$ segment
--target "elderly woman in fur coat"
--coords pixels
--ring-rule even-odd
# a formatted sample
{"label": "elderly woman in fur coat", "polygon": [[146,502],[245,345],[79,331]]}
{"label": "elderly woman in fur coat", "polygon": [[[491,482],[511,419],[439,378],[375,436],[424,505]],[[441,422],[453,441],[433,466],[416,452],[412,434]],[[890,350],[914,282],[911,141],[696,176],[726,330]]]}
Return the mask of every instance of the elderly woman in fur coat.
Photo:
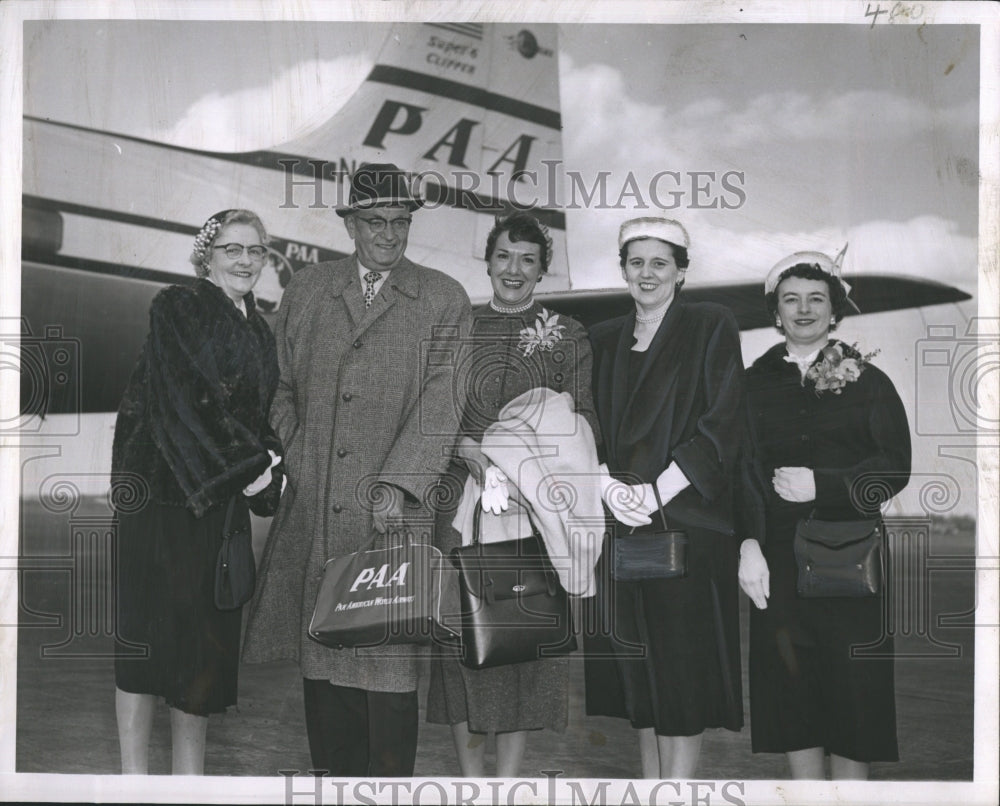
{"label": "elderly woman in fur coat", "polygon": [[123,643],[144,648],[142,653],[120,653],[115,662],[116,702],[123,774],[148,772],[148,747],[157,697],[163,697],[171,710],[173,774],[203,773],[208,713],[222,712],[236,701],[241,609],[219,610],[214,602],[215,570],[227,515],[248,525],[247,505],[260,515],[273,514],[282,486],[278,441],[268,425],[268,412],[278,379],[275,343],[269,328],[255,308],[252,291],[267,255],[266,233],[259,217],[247,210],[226,210],[210,217],[196,236],[192,258],[199,278],[190,286],[169,286],[156,295],[150,308],[150,331],[119,408],[113,445],[112,482],[118,517],[118,636]]}

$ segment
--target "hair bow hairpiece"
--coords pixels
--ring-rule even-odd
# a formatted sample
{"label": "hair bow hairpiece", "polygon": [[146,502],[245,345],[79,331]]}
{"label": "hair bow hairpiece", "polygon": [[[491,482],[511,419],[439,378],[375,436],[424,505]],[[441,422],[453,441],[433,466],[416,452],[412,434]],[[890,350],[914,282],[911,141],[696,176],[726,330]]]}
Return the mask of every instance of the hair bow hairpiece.
{"label": "hair bow hairpiece", "polygon": [[204,261],[209,248],[213,242],[221,227],[224,218],[234,210],[228,209],[216,213],[209,217],[195,236],[193,251],[194,255],[200,260]]}

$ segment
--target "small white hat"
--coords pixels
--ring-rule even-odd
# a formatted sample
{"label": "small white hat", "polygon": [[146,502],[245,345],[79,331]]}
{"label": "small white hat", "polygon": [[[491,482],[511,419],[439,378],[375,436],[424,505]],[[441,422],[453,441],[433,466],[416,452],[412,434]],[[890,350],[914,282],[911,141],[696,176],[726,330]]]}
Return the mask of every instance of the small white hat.
{"label": "small white hat", "polygon": [[660,217],[640,217],[624,222],[620,228],[618,241],[619,251],[627,242],[640,238],[654,238],[684,247],[685,249],[689,248],[689,237],[684,227],[678,221]]}
{"label": "small white hat", "polygon": [[779,283],[781,275],[787,270],[799,264],[814,265],[837,280],[841,285],[848,298],[847,302],[854,310],[859,311],[856,305],[849,297],[852,288],[842,277],[842,263],[848,247],[846,243],[836,257],[832,259],[826,254],[815,251],[803,251],[794,253],[777,262],[769,272],[764,283],[764,296],[773,292]]}

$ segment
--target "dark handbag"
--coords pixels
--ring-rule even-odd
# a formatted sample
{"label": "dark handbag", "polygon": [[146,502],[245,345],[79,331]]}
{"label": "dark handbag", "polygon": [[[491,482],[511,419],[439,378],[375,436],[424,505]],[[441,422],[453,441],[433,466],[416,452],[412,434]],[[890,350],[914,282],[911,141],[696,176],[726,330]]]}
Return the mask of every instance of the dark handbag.
{"label": "dark handbag", "polygon": [[411,542],[411,534],[403,541],[395,531],[388,539],[396,541],[395,545],[376,547],[382,536],[378,536],[364,548],[354,553],[330,559],[326,562],[308,631],[313,640],[333,648],[378,646],[392,644],[410,644],[427,645],[457,640],[457,632],[444,626],[441,615],[442,590],[454,575],[437,548],[428,544]]}
{"label": "dark handbag", "polygon": [[223,530],[222,543],[217,556],[214,590],[215,607],[220,610],[233,610],[239,608],[251,598],[255,587],[256,571],[252,543],[251,521],[247,504],[240,495],[229,499]]}
{"label": "dark handbag", "polygon": [[797,589],[799,597],[867,597],[880,595],[883,582],[883,531],[880,519],[848,521],[821,521],[811,516],[797,523],[793,546],[798,570]]}
{"label": "dark handbag", "polygon": [[481,503],[477,501],[474,513],[473,544],[452,549],[449,558],[458,571],[461,615],[462,664],[469,668],[478,669],[565,655],[576,650],[577,644],[569,609],[569,599],[548,556],[542,538],[533,526],[530,537],[484,544],[480,541]]}
{"label": "dark handbag", "polygon": [[613,548],[612,577],[619,581],[637,581],[641,580],[682,578],[687,576],[687,557],[688,537],[686,531],[669,529],[659,493],[654,482],[653,487],[663,528],[659,531],[635,533],[634,527],[630,534],[616,534],[612,542]]}

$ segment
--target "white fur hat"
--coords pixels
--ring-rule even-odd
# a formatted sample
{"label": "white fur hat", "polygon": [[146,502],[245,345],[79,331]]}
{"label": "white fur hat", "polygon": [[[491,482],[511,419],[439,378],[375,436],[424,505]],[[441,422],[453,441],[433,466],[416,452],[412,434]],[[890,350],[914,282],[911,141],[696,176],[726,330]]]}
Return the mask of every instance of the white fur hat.
{"label": "white fur hat", "polygon": [[640,238],[654,238],[684,247],[685,249],[689,248],[689,237],[684,227],[678,221],[660,217],[642,217],[625,221],[620,228],[618,242],[619,250],[629,241]]}

